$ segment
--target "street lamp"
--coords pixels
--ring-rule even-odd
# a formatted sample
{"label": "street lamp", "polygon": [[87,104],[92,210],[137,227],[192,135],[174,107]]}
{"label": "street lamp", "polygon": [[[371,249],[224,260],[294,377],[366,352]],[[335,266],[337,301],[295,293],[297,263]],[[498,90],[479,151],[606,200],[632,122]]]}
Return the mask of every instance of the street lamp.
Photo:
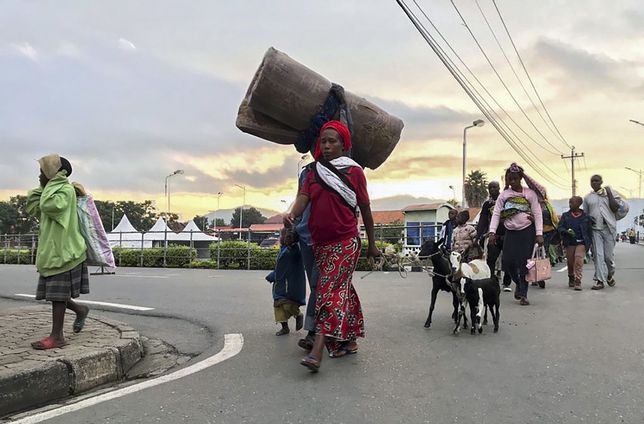
{"label": "street lamp", "polygon": [[473,121],[472,125],[465,127],[463,133],[463,153],[462,176],[462,207],[464,208],[466,207],[465,188],[466,170],[467,166],[466,151],[466,146],[467,144],[466,139],[467,129],[475,127],[482,127],[485,123],[482,119],[478,119]]}
{"label": "street lamp", "polygon": [[625,169],[629,170],[637,174],[638,174],[639,178],[638,183],[638,199],[641,199],[641,191],[643,174],[643,170],[637,170],[629,167],[625,167]]}
{"label": "street lamp", "polygon": [[111,201],[109,201],[112,208],[111,213],[111,231],[115,230],[114,229],[115,213],[115,209],[116,205],[115,202]]}
{"label": "street lamp", "polygon": [[223,192],[217,192],[217,209],[215,213],[214,226],[216,229],[217,227],[217,218],[218,212],[220,209],[220,199],[223,194]]}
{"label": "street lamp", "polygon": [[240,209],[239,228],[239,240],[242,240],[242,234],[241,234],[243,215],[243,209],[245,204],[246,192],[246,187],[243,185],[235,184],[235,186],[236,186],[243,189],[243,203]]}
{"label": "street lamp", "polygon": [[177,170],[165,177],[165,194],[167,198],[167,213],[169,217],[170,211],[170,193],[168,183],[168,179],[176,175],[180,175],[184,174],[184,170],[178,169],[180,170]]}
{"label": "street lamp", "polygon": [[628,192],[629,194],[629,198],[633,198],[633,190],[624,186],[620,186],[620,188]]}
{"label": "street lamp", "polygon": [[629,121],[636,124],[643,126],[644,126],[644,123],[640,122],[636,120],[630,119]]}
{"label": "street lamp", "polygon": [[297,170],[297,174],[298,180],[300,175],[301,169],[301,164],[308,159],[308,154],[303,154],[298,162]]}

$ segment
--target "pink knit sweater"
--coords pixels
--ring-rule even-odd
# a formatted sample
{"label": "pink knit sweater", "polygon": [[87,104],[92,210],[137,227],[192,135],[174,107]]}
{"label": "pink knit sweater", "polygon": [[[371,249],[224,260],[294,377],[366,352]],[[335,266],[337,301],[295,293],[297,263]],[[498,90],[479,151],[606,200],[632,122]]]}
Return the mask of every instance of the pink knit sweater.
{"label": "pink knit sweater", "polygon": [[[529,202],[534,219],[534,223],[536,228],[536,235],[543,235],[543,221],[542,210],[535,192],[529,188],[524,187],[522,192],[516,192],[509,188],[501,192],[496,202],[490,225],[490,232],[496,233],[500,219],[500,214],[507,199],[514,197],[523,197]],[[503,224],[507,230],[516,231],[529,227],[532,223],[527,213],[518,213],[504,220]]]}

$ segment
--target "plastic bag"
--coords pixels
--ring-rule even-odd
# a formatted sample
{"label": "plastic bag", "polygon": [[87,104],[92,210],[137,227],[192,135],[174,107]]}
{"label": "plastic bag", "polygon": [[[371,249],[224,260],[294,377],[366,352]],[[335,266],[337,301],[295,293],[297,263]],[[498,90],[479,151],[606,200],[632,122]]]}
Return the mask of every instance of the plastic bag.
{"label": "plastic bag", "polygon": [[80,231],[87,245],[87,264],[94,266],[102,266],[116,268],[112,250],[91,193],[86,195],[77,197],[77,210],[79,218],[79,223]]}
{"label": "plastic bag", "polygon": [[629,211],[629,204],[622,199],[618,197],[616,200],[618,204],[618,209],[616,213],[615,211],[615,216],[616,220],[620,220],[626,217]]}

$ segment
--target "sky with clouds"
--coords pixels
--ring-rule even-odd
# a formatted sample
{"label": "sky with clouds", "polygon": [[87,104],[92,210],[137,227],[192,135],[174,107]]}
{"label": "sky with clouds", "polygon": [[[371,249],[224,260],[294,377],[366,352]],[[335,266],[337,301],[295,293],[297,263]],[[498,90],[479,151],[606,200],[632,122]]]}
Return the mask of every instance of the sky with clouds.
{"label": "sky with clouds", "polygon": [[[417,197],[450,198],[452,184],[460,197],[462,127],[483,116],[418,34],[395,1],[342,0],[321,2],[281,1],[79,1],[4,1],[0,15],[0,200],[25,191],[37,184],[38,171],[35,159],[53,151],[68,157],[75,168],[74,177],[102,200],[153,199],[164,209],[164,177],[179,168],[186,174],[171,178],[172,209],[188,218],[217,208],[217,192],[222,192],[220,208],[240,206],[243,193],[236,185],[246,185],[246,203],[279,210],[294,197],[299,154],[290,146],[277,145],[240,132],[235,126],[236,111],[267,47],[273,46],[356,94],[366,97],[405,122],[401,140],[386,164],[367,173],[372,198],[409,194]],[[629,123],[629,118],[644,121],[644,13],[636,0],[567,2],[555,0],[525,1],[495,0],[543,100],[566,140],[587,156],[579,165],[580,192],[586,192],[591,173],[602,173],[604,180],[628,195],[637,193],[637,176],[623,167],[642,168],[644,127]],[[570,171],[562,159],[535,145],[541,140],[492,71],[449,1],[418,1],[453,48],[527,135],[516,129],[523,142],[540,157],[560,185],[570,186]],[[473,0],[454,1],[519,104],[558,150],[566,149],[548,130],[511,72]],[[468,131],[468,169],[481,169],[497,180],[509,163],[520,158],[490,124]],[[520,69],[491,0],[478,1],[515,68]],[[552,197],[566,197],[570,191],[546,183]]]}

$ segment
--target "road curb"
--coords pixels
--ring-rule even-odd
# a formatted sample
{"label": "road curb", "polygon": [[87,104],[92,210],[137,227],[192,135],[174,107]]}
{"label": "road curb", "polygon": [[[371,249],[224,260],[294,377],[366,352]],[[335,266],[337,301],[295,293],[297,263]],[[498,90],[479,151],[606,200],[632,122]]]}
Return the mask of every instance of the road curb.
{"label": "road curb", "polygon": [[118,330],[120,337],[111,345],[98,348],[89,348],[81,352],[44,361],[38,360],[27,360],[14,364],[12,368],[0,370],[0,418],[8,414],[42,405],[71,395],[75,395],[105,384],[122,380],[130,369],[142,358],[144,353],[139,333],[125,324],[103,318],[93,317],[92,319]]}

